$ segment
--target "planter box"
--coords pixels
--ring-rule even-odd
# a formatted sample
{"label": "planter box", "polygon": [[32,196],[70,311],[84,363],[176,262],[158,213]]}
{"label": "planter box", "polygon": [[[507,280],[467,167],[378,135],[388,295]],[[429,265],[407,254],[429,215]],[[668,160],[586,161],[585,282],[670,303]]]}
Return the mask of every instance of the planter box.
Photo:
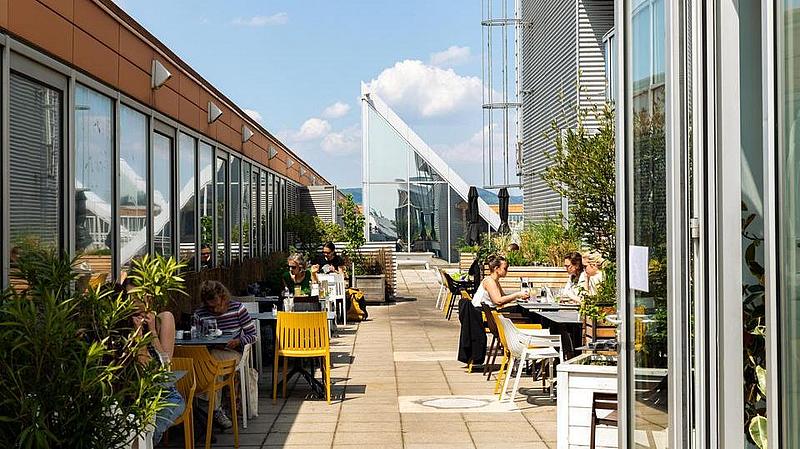
{"label": "planter box", "polygon": [[[596,356],[589,354],[583,354],[558,365],[557,372],[557,449],[588,449],[590,445],[591,408],[594,392],[617,393],[617,372],[616,359]],[[618,432],[617,427],[598,426],[596,432],[596,448],[617,448]],[[613,365],[592,365],[602,360],[613,360]],[[600,411],[607,414],[607,411]]]}
{"label": "planter box", "polygon": [[[550,288],[561,288],[565,285],[569,275],[563,267],[531,266],[509,266],[507,275],[499,281],[501,286],[506,293],[516,291],[521,288],[521,279],[526,278],[535,287],[541,287],[546,286]],[[488,267],[484,267],[484,273],[488,276]]]}
{"label": "planter box", "polygon": [[459,262],[459,271],[467,272],[475,259],[476,255],[475,253],[461,252]]}
{"label": "planter box", "polygon": [[583,340],[585,344],[601,339],[615,339],[617,336],[617,326],[614,324],[606,320],[600,320],[583,318]]}
{"label": "planter box", "polygon": [[386,299],[386,282],[385,275],[359,275],[354,277],[354,287],[357,288],[363,292],[365,296],[365,300],[369,302],[378,302],[383,303]]}

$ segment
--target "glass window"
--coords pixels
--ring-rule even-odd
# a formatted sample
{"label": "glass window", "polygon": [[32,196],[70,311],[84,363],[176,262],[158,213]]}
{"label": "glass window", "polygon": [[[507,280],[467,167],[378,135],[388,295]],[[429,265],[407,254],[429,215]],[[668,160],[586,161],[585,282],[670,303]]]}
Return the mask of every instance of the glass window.
{"label": "glass window", "polygon": [[214,202],[213,177],[214,171],[213,162],[214,158],[213,153],[213,148],[209,145],[201,141],[199,144],[199,196],[201,239],[201,268],[210,268],[212,265],[212,252],[214,237]]}
{"label": "glass window", "polygon": [[447,202],[447,184],[422,184],[412,183],[409,190],[410,206],[410,223],[411,251],[428,252],[433,252],[437,258],[447,259],[447,210],[445,206]]}
{"label": "glass window", "polygon": [[405,184],[370,184],[369,189],[369,204],[368,221],[370,241],[393,241],[402,240],[401,244],[407,249],[409,240],[408,235],[408,215],[409,193]]}
{"label": "glass window", "polygon": [[153,205],[152,209],[154,233],[154,252],[166,256],[172,256],[172,225],[173,225],[171,204],[172,194],[172,138],[156,132],[153,137]]}
{"label": "glass window", "polygon": [[375,111],[369,106],[368,111],[369,134],[368,147],[369,181],[402,182],[407,180],[409,149],[407,142]]}
{"label": "glass window", "polygon": [[227,245],[226,241],[227,233],[226,219],[227,215],[227,203],[226,199],[228,172],[228,163],[227,156],[217,157],[216,170],[216,191],[217,243],[217,251],[216,262],[219,267],[227,263]]}
{"label": "glass window", "polygon": [[442,182],[443,178],[417,153],[415,151],[411,151],[412,163],[411,167],[412,171],[410,181],[413,182]]}
{"label": "glass window", "polygon": [[[459,239],[466,235],[468,219],[467,214],[468,204],[467,200],[462,198],[454,189],[449,188],[449,211],[450,215],[449,220],[450,237],[455,240]],[[450,254],[451,260],[458,260],[459,256],[457,245],[453,245],[450,249]]]}
{"label": "glass window", "polygon": [[189,270],[194,270],[197,237],[196,228],[196,197],[195,193],[196,187],[195,183],[196,157],[196,140],[191,136],[181,133],[179,137],[179,208],[180,212],[179,221],[179,258],[190,262]]}
{"label": "glass window", "polygon": [[122,104],[120,108],[120,130],[119,193],[120,261],[123,266],[127,266],[133,257],[148,253],[148,193],[147,189],[148,181],[147,168],[148,124],[146,116]]}
{"label": "glass window", "polygon": [[784,122],[779,124],[783,148],[777,153],[781,156],[778,163],[782,170],[778,191],[779,204],[778,243],[778,304],[779,330],[766,330],[778,341],[779,363],[771,363],[767,369],[780,369],[778,384],[780,400],[779,411],[782,425],[780,439],[770,435],[770,447],[800,447],[800,182],[800,83],[800,4],[793,0],[783,0],[776,10],[776,18],[782,27],[778,36],[783,55],[776,55],[782,75],[778,100]]}
{"label": "glass window", "polygon": [[260,237],[262,256],[267,256],[269,253],[269,243],[268,204],[268,192],[267,185],[268,175],[266,172],[262,171],[260,175],[259,211]]}
{"label": "glass window", "polygon": [[241,227],[241,159],[231,156],[230,161],[230,229],[231,261],[238,261],[240,257]]}
{"label": "glass window", "polygon": [[268,206],[269,236],[269,251],[272,252],[276,250],[276,238],[277,232],[275,227],[276,223],[275,214],[275,182],[274,175],[270,173],[268,176]]}
{"label": "glass window", "polygon": [[258,231],[259,215],[259,172],[256,166],[253,165],[251,175],[251,183],[250,205],[251,203],[250,224],[249,228],[251,236],[251,254],[254,258],[260,255],[259,246],[259,235]]}
{"label": "glass window", "polygon": [[111,99],[81,85],[76,85],[75,96],[75,170],[74,184],[75,194],[74,202],[76,224],[75,231],[75,249],[78,254],[83,253],[81,260],[89,265],[94,273],[105,273],[108,277],[112,277],[112,243],[113,239],[112,224],[112,177],[114,165],[114,123],[113,114],[114,104]]}
{"label": "glass window", "polygon": [[633,211],[633,227],[629,232],[631,244],[649,248],[649,292],[633,292],[635,316],[635,339],[638,349],[634,349],[634,432],[663,432],[668,428],[668,401],[660,399],[667,394],[668,331],[667,310],[667,267],[666,158],[663,84],[657,85],[664,80],[664,42],[666,38],[663,25],[664,1],[645,0],[634,9],[631,63],[633,68],[632,91],[632,140],[633,144],[632,167],[633,192],[630,207]]}
{"label": "glass window", "polygon": [[[59,91],[13,73],[10,80],[9,157],[9,200],[10,236],[13,245],[26,241],[34,241],[48,246],[59,247],[61,238],[60,168],[62,153],[61,141],[62,133],[62,97]],[[13,263],[15,249],[11,247],[11,258]]]}
{"label": "glass window", "polygon": [[242,166],[241,181],[242,188],[241,191],[241,202],[242,209],[241,216],[241,247],[242,245],[241,255],[243,259],[250,256],[250,247],[251,237],[250,233],[251,213],[251,193],[250,188],[251,168],[251,164],[247,162],[243,162]]}

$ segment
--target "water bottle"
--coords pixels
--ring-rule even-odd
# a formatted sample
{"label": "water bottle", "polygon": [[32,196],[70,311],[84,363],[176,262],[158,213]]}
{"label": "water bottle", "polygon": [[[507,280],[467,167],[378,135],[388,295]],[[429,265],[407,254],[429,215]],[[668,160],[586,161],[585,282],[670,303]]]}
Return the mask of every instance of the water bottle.
{"label": "water bottle", "polygon": [[278,309],[276,304],[273,304],[272,309],[272,316],[275,317],[276,317],[278,313]]}
{"label": "water bottle", "polygon": [[198,325],[198,319],[196,315],[192,315],[192,321],[190,331],[190,336],[193,341],[199,337],[198,332],[199,334]]}
{"label": "water bottle", "polygon": [[319,283],[312,283],[311,286],[311,295],[309,296],[315,297],[319,297],[320,295]]}

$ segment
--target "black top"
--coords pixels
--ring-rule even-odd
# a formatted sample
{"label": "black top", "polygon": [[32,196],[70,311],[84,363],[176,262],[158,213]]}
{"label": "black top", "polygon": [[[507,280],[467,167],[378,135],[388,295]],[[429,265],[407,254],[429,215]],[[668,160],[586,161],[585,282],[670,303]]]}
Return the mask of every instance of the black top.
{"label": "black top", "polygon": [[319,272],[325,274],[337,271],[340,266],[344,265],[343,259],[337,254],[330,260],[326,259],[324,255],[320,255],[314,263],[320,266]]}

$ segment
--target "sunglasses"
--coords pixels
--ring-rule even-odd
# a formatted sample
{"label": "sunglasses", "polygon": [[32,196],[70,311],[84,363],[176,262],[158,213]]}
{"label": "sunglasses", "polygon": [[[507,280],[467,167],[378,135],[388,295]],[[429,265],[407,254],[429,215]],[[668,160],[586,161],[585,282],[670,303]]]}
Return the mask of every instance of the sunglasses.
{"label": "sunglasses", "polygon": [[295,265],[289,265],[286,267],[290,270],[293,270],[299,268],[299,266]]}

